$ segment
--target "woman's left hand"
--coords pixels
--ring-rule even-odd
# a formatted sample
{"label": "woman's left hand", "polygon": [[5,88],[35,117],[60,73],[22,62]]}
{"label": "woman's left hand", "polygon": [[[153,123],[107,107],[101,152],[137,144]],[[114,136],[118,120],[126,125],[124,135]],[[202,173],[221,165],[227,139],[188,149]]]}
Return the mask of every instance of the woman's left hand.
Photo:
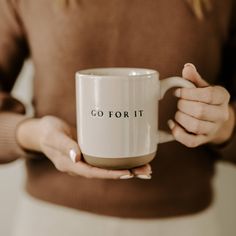
{"label": "woman's left hand", "polygon": [[235,115],[233,109],[229,104],[230,96],[228,92],[224,87],[218,86],[211,86],[204,80],[200,76],[193,64],[188,63],[185,66],[182,73],[183,78],[185,78],[193,82],[197,88],[180,88],[175,91],[175,96],[179,98],[178,105],[178,110],[175,116],[175,121],[169,120],[168,123],[174,137],[178,141],[188,147],[195,147],[207,143],[220,144],[225,142],[231,137],[235,124]]}

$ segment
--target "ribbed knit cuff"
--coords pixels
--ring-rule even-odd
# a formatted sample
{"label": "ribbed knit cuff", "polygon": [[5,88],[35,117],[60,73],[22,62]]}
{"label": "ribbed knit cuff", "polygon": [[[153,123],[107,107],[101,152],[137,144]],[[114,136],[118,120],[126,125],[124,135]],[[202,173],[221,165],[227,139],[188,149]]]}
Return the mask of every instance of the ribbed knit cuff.
{"label": "ribbed knit cuff", "polygon": [[[223,161],[228,161],[236,164],[236,126],[235,124],[234,130],[229,140],[228,140],[222,144],[216,145],[212,145],[214,144],[209,145],[209,146],[220,154]],[[236,104],[235,102],[231,104],[234,110],[234,111],[236,115]]]}
{"label": "ribbed knit cuff", "polygon": [[220,145],[215,145],[211,147],[216,150],[221,156],[223,161],[228,161],[236,164],[236,130],[235,128],[234,132],[231,137],[228,141]]}
{"label": "ribbed knit cuff", "polygon": [[17,127],[20,123],[28,118],[27,116],[15,113],[7,112],[1,112],[0,115],[0,163],[5,163],[13,161],[17,159],[22,156],[26,156],[28,155],[26,151],[21,148],[17,141],[16,136],[16,131]]}

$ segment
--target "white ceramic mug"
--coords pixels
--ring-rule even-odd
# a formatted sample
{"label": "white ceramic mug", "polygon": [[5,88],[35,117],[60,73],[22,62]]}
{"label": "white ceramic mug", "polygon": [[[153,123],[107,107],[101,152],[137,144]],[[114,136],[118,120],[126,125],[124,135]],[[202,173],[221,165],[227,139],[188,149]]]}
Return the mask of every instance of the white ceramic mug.
{"label": "white ceramic mug", "polygon": [[180,77],[173,77],[162,80],[159,80],[159,73],[155,70],[139,68],[121,68],[98,68],[82,70],[76,73],[76,90],[77,122],[78,142],[85,161],[94,166],[105,168],[117,169],[130,168],[145,164],[151,161],[155,156],[157,149],[157,144],[173,140],[173,136],[165,131],[158,131],[158,101],[162,99],[167,90],[173,87],[184,87],[191,88],[195,86],[192,83]]}

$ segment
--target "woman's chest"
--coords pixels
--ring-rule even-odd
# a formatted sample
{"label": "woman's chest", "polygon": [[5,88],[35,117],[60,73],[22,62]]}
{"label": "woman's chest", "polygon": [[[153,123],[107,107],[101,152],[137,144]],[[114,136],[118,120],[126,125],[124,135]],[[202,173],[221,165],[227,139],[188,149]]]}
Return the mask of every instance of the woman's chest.
{"label": "woman's chest", "polygon": [[121,66],[134,67],[145,67],[157,69],[163,77],[180,74],[183,66],[186,62],[192,62],[197,66],[201,74],[210,82],[214,83],[219,71],[222,46],[226,37],[230,10],[231,0],[221,3],[217,0],[213,1],[212,11],[206,15],[204,20],[200,21],[195,17],[185,0],[175,0],[171,1],[159,0],[151,0],[147,1],[135,0],[128,1],[124,0],[73,0],[67,1],[67,5],[62,6],[59,0],[48,1],[43,0],[38,8],[34,7],[33,3],[29,4],[27,13],[24,20],[30,46],[32,57],[36,65],[36,72],[46,65],[49,73],[54,74],[72,74],[79,69],[91,67]]}

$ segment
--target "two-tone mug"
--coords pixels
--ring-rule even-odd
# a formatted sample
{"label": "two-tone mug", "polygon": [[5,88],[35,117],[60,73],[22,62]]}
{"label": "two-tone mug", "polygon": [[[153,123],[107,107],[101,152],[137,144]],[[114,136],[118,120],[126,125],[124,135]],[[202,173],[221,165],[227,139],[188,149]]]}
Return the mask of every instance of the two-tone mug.
{"label": "two-tone mug", "polygon": [[162,80],[159,80],[159,73],[155,70],[140,68],[121,68],[98,68],[82,70],[76,73],[76,88],[77,124],[78,140],[81,151],[86,162],[94,166],[113,169],[126,169],[142,165],[148,163],[155,157],[157,150],[157,144],[173,140],[173,136],[166,132],[158,130],[158,101],[162,99],[167,90],[173,87],[184,87],[191,88],[195,86],[192,83],[180,77],[173,77]]}

